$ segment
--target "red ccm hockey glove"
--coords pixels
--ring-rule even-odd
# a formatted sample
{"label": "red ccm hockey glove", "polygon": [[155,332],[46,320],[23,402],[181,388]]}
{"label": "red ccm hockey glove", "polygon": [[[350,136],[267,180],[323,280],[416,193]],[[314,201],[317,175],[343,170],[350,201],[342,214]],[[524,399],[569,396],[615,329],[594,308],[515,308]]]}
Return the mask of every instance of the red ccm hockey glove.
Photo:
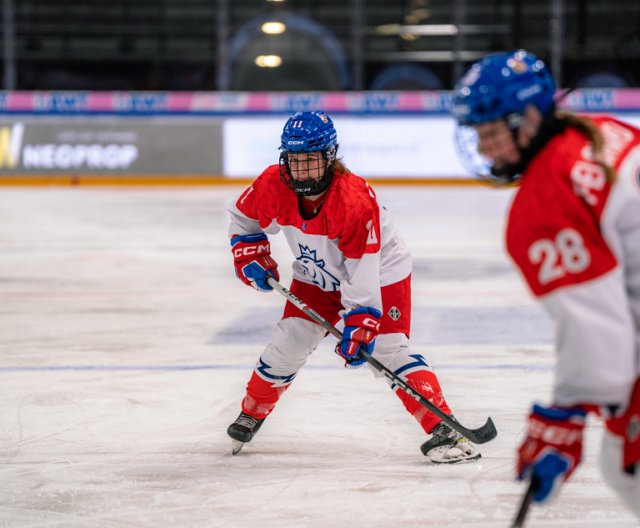
{"label": "red ccm hockey glove", "polygon": [[280,280],[276,262],[270,255],[270,245],[267,237],[263,232],[258,234],[240,235],[234,235],[231,239],[232,250],[236,275],[242,282],[260,291],[265,292],[271,291],[273,288],[268,284],[267,279],[269,275],[273,276],[276,280]]}
{"label": "red ccm hockey glove", "polygon": [[378,309],[371,307],[361,307],[355,309],[344,315],[344,326],[343,337],[340,343],[336,347],[335,352],[346,360],[346,366],[360,366],[365,360],[359,353],[361,349],[372,355],[375,345],[375,341],[380,329],[380,320],[382,313]]}
{"label": "red ccm hockey glove", "polygon": [[527,436],[518,450],[517,475],[518,479],[530,478],[536,482],[536,489],[534,493],[534,501],[541,504],[551,498],[561,483],[567,480],[581,461],[583,433],[587,411],[581,406],[568,408],[556,407],[545,407],[535,404],[528,418],[528,427]]}

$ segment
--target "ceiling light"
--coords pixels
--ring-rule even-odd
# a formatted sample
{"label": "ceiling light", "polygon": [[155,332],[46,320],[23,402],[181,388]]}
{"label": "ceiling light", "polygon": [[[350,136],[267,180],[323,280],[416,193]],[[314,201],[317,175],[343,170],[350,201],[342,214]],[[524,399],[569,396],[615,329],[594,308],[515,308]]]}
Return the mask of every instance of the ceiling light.
{"label": "ceiling light", "polygon": [[255,63],[258,67],[271,68],[279,67],[282,63],[282,58],[277,55],[260,55],[255,58]]}
{"label": "ceiling light", "polygon": [[269,21],[262,24],[261,29],[265,34],[280,34],[286,31],[286,26],[284,23],[275,21]]}

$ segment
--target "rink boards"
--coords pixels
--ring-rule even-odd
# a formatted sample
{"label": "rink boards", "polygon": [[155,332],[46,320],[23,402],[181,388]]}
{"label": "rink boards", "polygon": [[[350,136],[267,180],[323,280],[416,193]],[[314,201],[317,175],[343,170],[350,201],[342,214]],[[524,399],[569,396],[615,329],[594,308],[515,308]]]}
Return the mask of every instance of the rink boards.
{"label": "rink boards", "polygon": [[[285,119],[296,111],[322,109],[330,114],[338,131],[339,155],[352,171],[375,183],[414,184],[470,184],[475,182],[460,162],[455,148],[455,125],[448,113],[451,92],[225,93],[44,92],[0,92],[0,185],[219,185],[231,182],[248,183],[267,166],[277,162],[279,139]],[[612,112],[624,120],[640,125],[640,90],[583,90],[571,93],[562,104],[576,112]]]}

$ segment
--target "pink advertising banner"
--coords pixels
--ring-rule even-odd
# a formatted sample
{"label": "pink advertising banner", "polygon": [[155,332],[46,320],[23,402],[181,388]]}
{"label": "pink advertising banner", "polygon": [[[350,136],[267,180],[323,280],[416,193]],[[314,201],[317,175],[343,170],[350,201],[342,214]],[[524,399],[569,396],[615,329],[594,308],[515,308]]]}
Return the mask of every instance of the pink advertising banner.
{"label": "pink advertising banner", "polygon": [[[298,111],[321,109],[332,114],[363,114],[386,115],[411,114],[447,114],[450,103],[451,92],[416,91],[412,92],[96,92],[0,91],[0,114],[28,114],[85,115],[90,114],[131,115],[205,115],[288,114]],[[562,106],[578,111],[593,112],[640,112],[640,89],[590,89],[573,91],[560,101]]]}

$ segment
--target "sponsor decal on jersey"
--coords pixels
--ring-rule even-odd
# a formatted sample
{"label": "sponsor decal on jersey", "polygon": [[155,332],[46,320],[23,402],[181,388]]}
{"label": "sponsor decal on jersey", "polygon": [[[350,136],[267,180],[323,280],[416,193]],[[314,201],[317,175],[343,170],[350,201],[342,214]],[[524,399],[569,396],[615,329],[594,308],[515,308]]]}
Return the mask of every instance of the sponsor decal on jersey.
{"label": "sponsor decal on jersey", "polygon": [[396,321],[400,318],[401,314],[400,310],[395,306],[394,306],[388,311],[388,315],[395,321]]}
{"label": "sponsor decal on jersey", "polygon": [[300,255],[296,259],[295,265],[298,271],[311,280],[311,282],[326,291],[338,291],[340,283],[338,279],[325,269],[325,261],[317,256],[317,250],[313,250],[306,246],[298,243]]}

